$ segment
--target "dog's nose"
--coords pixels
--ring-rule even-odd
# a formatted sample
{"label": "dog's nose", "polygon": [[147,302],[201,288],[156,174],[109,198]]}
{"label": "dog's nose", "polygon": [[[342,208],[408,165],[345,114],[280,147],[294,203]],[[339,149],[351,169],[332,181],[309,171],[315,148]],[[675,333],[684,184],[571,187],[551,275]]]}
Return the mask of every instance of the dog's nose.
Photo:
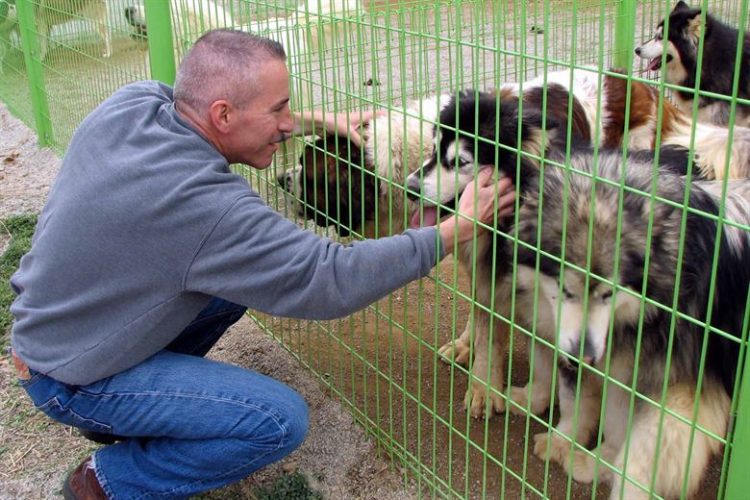
{"label": "dog's nose", "polygon": [[407,194],[408,198],[414,200],[418,200],[421,196],[421,183],[419,177],[414,175],[410,175],[407,179]]}
{"label": "dog's nose", "polygon": [[639,56],[640,56],[641,52],[641,47],[636,47],[635,50],[635,54]]}

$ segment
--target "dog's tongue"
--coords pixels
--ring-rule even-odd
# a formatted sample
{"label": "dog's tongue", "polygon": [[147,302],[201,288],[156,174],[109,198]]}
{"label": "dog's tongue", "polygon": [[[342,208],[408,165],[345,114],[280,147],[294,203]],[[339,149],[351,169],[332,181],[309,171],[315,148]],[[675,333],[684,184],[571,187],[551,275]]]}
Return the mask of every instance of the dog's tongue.
{"label": "dog's tongue", "polygon": [[661,65],[661,56],[654,58],[649,62],[647,69],[649,71],[655,71],[659,69]]}
{"label": "dog's tongue", "polygon": [[423,207],[421,221],[420,218],[420,212],[416,210],[413,215],[410,222],[410,227],[413,228],[424,227],[428,227],[437,224],[437,207]]}

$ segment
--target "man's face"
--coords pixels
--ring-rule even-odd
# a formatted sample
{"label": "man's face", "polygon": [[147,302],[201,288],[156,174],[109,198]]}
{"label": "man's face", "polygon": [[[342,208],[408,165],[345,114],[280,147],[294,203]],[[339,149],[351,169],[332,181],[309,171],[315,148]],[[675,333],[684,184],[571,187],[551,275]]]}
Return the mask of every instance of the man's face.
{"label": "man's face", "polygon": [[224,142],[226,157],[232,163],[243,163],[258,168],[265,168],[270,166],[274,154],[279,148],[281,142],[288,137],[294,127],[292,115],[289,106],[289,76],[284,62],[280,60],[270,60],[261,66],[256,82],[257,88],[253,97],[244,109],[234,109],[235,117],[232,121]]}

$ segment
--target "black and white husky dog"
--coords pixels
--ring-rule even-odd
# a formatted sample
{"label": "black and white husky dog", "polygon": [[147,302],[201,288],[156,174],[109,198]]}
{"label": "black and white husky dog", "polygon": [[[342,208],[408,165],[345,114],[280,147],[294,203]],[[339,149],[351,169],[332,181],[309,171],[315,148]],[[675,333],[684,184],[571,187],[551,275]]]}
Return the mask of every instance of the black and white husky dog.
{"label": "black and white husky dog", "polygon": [[[736,29],[703,12],[700,8],[692,8],[680,0],[669,14],[667,27],[664,20],[658,24],[654,37],[634,50],[637,55],[649,61],[647,69],[652,70],[664,69],[666,82],[691,89],[696,87],[696,79],[700,76],[699,90],[731,96],[735,77],[735,62],[738,46],[740,51],[738,98],[745,100],[750,99],[750,34],[746,32],[742,38]],[[700,96],[698,104],[699,111],[698,120],[719,125],[727,125],[731,101],[708,96]],[[692,115],[694,90],[677,90],[675,94],[676,100],[687,113]],[[736,124],[750,127],[750,103],[737,103]],[[703,55],[700,69],[698,65],[698,50],[701,37],[703,37]],[[663,59],[666,65],[662,67]]]}
{"label": "black and white husky dog", "polygon": [[[725,201],[721,202],[724,184],[719,181],[692,181],[661,169],[656,177],[649,155],[636,154],[623,161],[621,152],[601,152],[596,159],[590,152],[574,152],[564,168],[546,168],[538,189],[528,188],[517,218],[518,253],[516,315],[534,326],[534,333],[559,349],[536,349],[534,381],[529,391],[537,406],[548,403],[553,366],[557,365],[560,415],[556,430],[535,436],[535,454],[558,462],[578,481],[591,482],[598,467],[598,476],[612,485],[612,498],[650,498],[649,491],[668,498],[680,497],[684,485],[688,494],[696,491],[710,458],[722,448],[718,437],[725,438],[750,283],[750,233],[741,227],[750,225],[750,180],[727,180]],[[599,426],[603,426],[603,440],[593,452],[583,450]],[[600,422],[600,404],[604,404],[604,419]]]}
{"label": "black and white husky dog", "polygon": [[[584,107],[574,98],[571,110],[574,119],[568,135],[568,127],[560,125],[568,114],[568,93],[560,85],[550,85],[545,89],[534,85],[524,92],[522,101],[514,88],[505,87],[493,92],[467,90],[459,93],[441,110],[434,134],[434,152],[421,168],[409,175],[407,185],[409,197],[420,199],[422,225],[433,225],[439,216],[450,213],[450,206],[474,177],[479,165],[494,165],[499,174],[513,177],[522,204],[525,191],[536,182],[542,160],[549,151],[564,150],[569,144],[574,149],[588,147],[592,133]],[[472,416],[478,417],[505,410],[504,362],[509,332],[508,323],[496,315],[509,317],[511,302],[512,248],[507,237],[484,231],[476,240],[457,249],[456,254],[460,262],[476,279],[476,299],[482,307],[475,308],[474,318],[459,337],[441,347],[439,353],[443,358],[460,363],[469,363],[472,376],[464,401]],[[660,168],[674,168],[683,173],[687,163],[687,150],[678,146],[661,148]],[[527,408],[527,389],[512,388],[511,398],[518,403],[510,409]],[[532,399],[530,409],[534,414],[542,411],[549,405],[549,388],[546,399]],[[542,105],[544,91],[554,106],[563,105],[543,117]],[[510,231],[510,221],[499,220],[497,226],[498,231]],[[473,359],[468,358],[473,346]]]}

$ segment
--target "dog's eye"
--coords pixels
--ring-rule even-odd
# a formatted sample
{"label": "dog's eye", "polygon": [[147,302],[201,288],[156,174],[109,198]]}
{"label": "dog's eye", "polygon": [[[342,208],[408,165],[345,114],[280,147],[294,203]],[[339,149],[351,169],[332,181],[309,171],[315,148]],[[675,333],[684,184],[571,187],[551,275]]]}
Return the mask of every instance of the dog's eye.
{"label": "dog's eye", "polygon": [[458,168],[462,168],[467,166],[471,164],[471,161],[468,159],[460,156],[455,159],[456,165]]}
{"label": "dog's eye", "polygon": [[562,291],[565,299],[567,300],[571,300],[575,298],[575,295],[571,293],[566,289],[568,288],[563,287]]}
{"label": "dog's eye", "polygon": [[600,299],[603,301],[606,301],[612,298],[613,294],[612,290],[608,290],[600,295]]}

